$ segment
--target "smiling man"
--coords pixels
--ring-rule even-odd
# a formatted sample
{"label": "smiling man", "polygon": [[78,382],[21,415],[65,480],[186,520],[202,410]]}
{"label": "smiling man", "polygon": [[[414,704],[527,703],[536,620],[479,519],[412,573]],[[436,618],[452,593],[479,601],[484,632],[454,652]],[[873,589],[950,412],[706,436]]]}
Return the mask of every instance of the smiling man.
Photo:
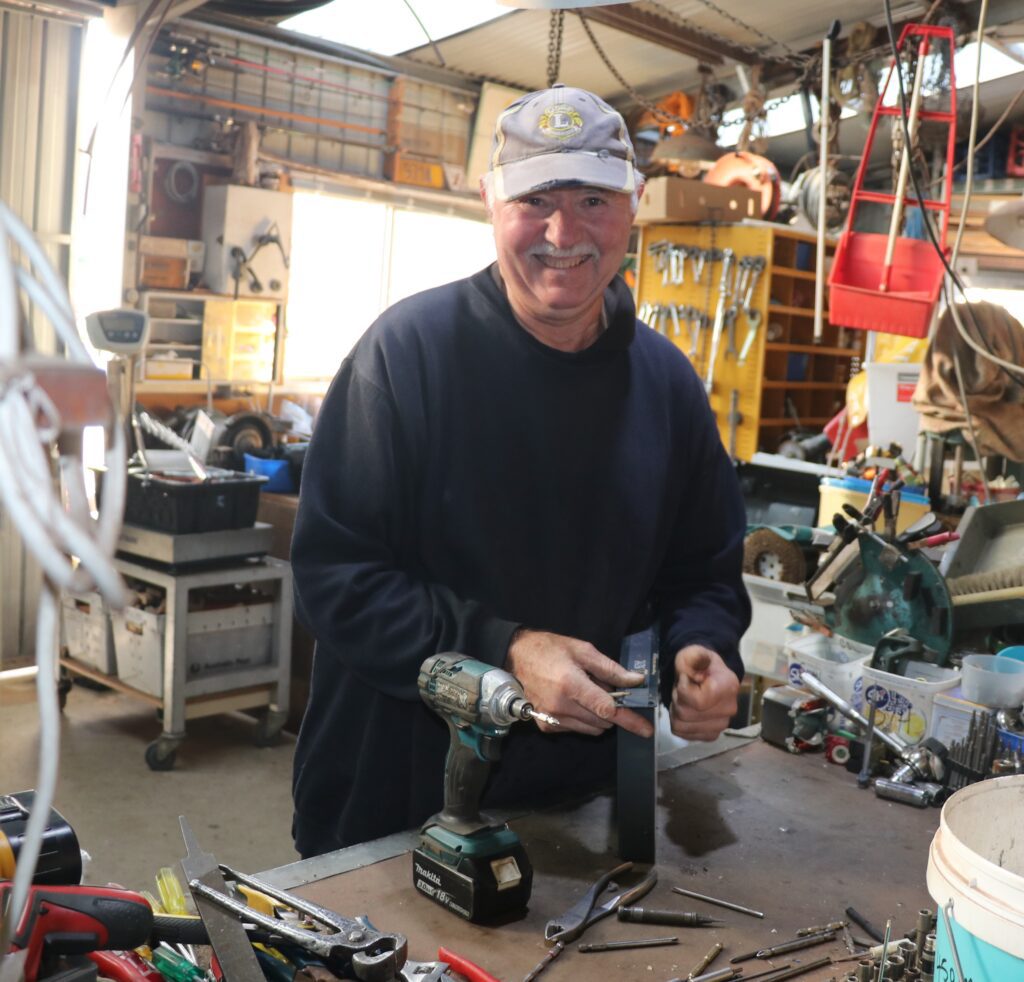
{"label": "smiling man", "polygon": [[655,622],[661,630],[662,688],[674,733],[692,739],[715,739],[735,711],[741,668],[737,644],[750,616],[740,573],[744,517],[738,486],[699,380],[681,351],[637,320],[632,296],[619,275],[642,183],[624,121],[616,111],[588,91],[558,86],[519,98],[497,120],[490,170],[481,185],[494,228],[498,262],[473,276],[404,300],[381,315],[344,362],[323,404],[306,461],[292,551],[298,612],[317,638],[310,699],[297,744],[294,781],[296,847],[304,857],[418,825],[441,807],[448,730],[418,699],[418,667],[432,653],[455,650],[514,672],[534,704],[562,720],[557,732],[525,725],[512,728],[487,790],[486,806],[536,803],[602,786],[613,775],[615,728],[651,736],[647,721],[615,704],[608,690],[639,683],[615,661],[624,635]]}

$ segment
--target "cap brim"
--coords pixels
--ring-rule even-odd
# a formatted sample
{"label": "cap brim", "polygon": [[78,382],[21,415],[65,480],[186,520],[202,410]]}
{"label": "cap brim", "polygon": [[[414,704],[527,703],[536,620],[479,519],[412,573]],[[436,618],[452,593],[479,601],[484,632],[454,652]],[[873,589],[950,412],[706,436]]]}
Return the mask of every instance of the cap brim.
{"label": "cap brim", "polygon": [[493,191],[498,200],[511,200],[554,184],[571,183],[602,188],[621,193],[632,193],[636,188],[635,172],[631,161],[609,155],[600,155],[587,151],[558,151],[533,156],[496,167],[493,171]]}

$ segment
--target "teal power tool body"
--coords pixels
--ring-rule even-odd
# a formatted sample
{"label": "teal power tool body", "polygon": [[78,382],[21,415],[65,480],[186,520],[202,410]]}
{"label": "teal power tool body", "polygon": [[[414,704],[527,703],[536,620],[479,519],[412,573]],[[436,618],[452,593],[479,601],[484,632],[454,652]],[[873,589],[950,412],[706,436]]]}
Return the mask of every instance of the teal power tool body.
{"label": "teal power tool body", "polygon": [[479,804],[490,766],[500,755],[500,744],[514,721],[538,719],[556,726],[557,720],[536,710],[526,698],[520,683],[512,674],[458,653],[443,653],[429,657],[421,667],[417,685],[424,702],[447,721],[451,739],[445,767],[444,808],[422,827],[420,845],[413,853],[413,880],[416,889],[451,911],[475,923],[492,920],[526,908],[532,887],[532,868],[518,836],[505,824],[480,813]]}

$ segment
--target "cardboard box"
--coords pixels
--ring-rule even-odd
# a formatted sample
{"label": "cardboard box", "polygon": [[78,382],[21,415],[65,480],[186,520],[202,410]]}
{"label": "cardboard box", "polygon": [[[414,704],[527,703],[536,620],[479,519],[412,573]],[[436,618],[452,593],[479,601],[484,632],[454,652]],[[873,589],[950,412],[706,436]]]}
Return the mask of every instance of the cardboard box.
{"label": "cardboard box", "polygon": [[719,221],[737,222],[747,218],[754,219],[761,218],[761,195],[744,187],[721,187],[696,180],[668,176],[653,178],[647,181],[635,219],[635,223]]}
{"label": "cardboard box", "polygon": [[911,401],[921,373],[921,364],[872,362],[866,364],[868,415],[868,435],[870,443],[880,446],[887,446],[895,441],[903,448],[904,456],[911,454],[915,446],[921,419]]}

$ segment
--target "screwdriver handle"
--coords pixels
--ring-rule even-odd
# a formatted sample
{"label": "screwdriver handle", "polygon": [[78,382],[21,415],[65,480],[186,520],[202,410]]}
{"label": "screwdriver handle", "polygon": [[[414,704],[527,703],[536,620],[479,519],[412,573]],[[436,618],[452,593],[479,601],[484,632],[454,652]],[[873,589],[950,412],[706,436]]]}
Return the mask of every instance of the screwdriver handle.
{"label": "screwdriver handle", "polygon": [[[34,886],[30,887],[25,910],[11,940],[13,950],[27,950],[25,969],[26,979],[35,977],[44,948],[52,954],[83,954],[97,950],[130,950],[148,942],[153,923],[153,913],[147,901],[138,894],[121,889],[86,886]],[[9,902],[10,883],[2,883],[0,887],[0,910]]]}
{"label": "screwdriver handle", "polygon": [[696,912],[686,912],[663,909],[634,907],[621,907],[618,912],[619,920],[627,922],[695,927],[711,925],[715,919]]}

